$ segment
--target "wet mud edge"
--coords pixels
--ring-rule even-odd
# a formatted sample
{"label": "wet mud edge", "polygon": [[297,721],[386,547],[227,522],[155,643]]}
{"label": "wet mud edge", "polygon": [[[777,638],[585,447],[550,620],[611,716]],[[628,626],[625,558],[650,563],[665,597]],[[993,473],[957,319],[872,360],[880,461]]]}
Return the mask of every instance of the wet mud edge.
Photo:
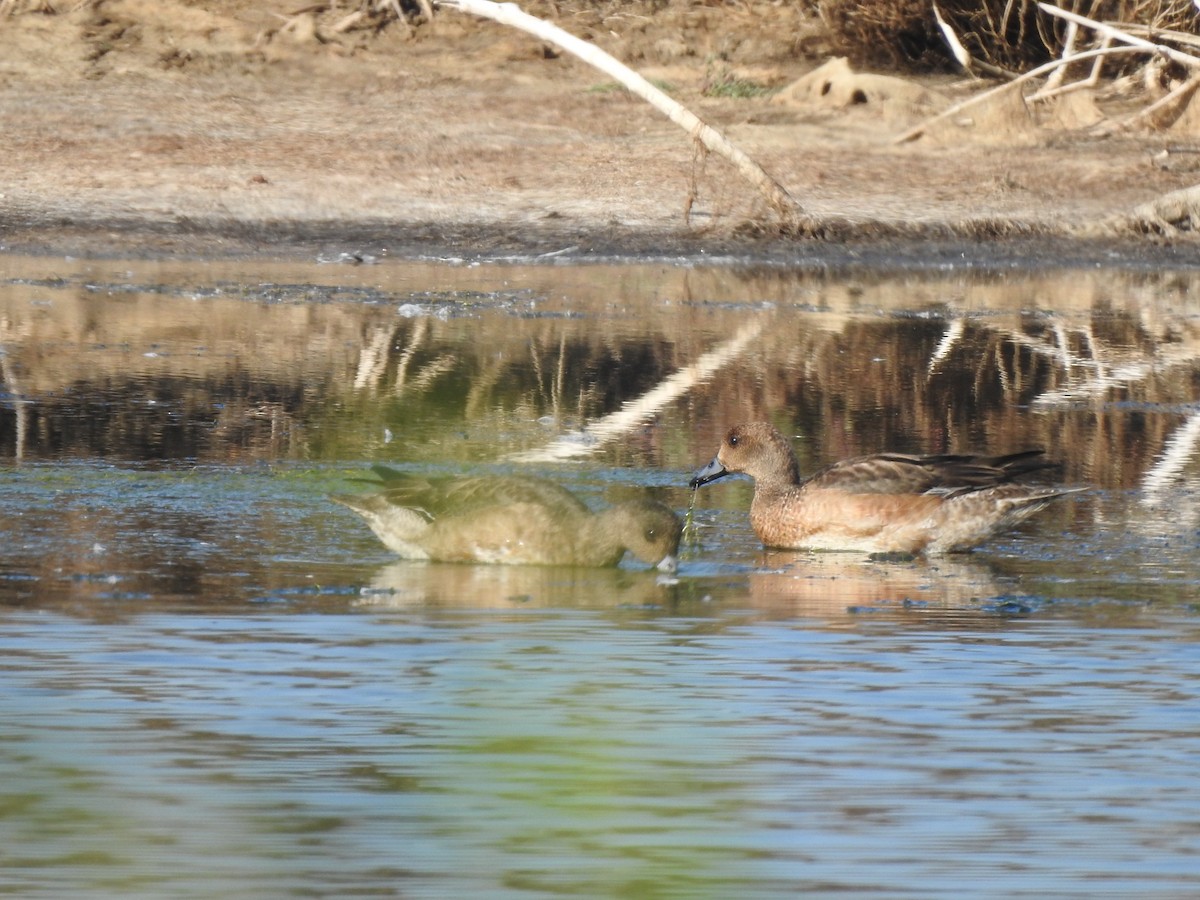
{"label": "wet mud edge", "polygon": [[1200,269],[1200,245],[1191,240],[1115,239],[1067,236],[1033,230],[986,238],[947,226],[906,226],[816,222],[802,235],[762,229],[714,232],[686,228],[653,230],[592,227],[577,223],[374,222],[332,221],[175,220],[159,221],[136,218],[82,220],[40,215],[0,216],[0,254],[142,259],[183,258],[329,259],[348,263],[393,260],[498,261],[537,263],[674,261],[683,264],[761,264],[813,269],[832,268],[1030,270],[1074,268]]}

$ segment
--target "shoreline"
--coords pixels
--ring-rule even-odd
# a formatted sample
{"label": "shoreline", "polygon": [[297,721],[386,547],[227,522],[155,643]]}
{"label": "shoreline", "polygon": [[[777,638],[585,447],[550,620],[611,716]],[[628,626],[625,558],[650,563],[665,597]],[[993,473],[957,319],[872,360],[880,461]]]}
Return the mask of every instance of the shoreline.
{"label": "shoreline", "polygon": [[0,255],[149,260],[168,259],[297,259],[346,264],[403,261],[456,264],[509,262],[530,265],[653,263],[776,267],[810,271],[820,269],[1027,271],[1084,268],[1157,271],[1162,268],[1200,271],[1200,250],[1194,242],[1147,238],[1139,240],[1035,234],[985,238],[958,237],[942,226],[906,229],[902,236],[894,229],[859,226],[862,237],[834,238],[715,234],[682,231],[588,228],[583,225],[525,227],[501,223],[262,222],[250,220],[171,223],[133,218],[88,221],[27,217],[17,223],[0,217]]}
{"label": "shoreline", "polygon": [[[818,28],[799,8],[756,3],[745,13],[672,4],[646,17],[616,17],[585,32],[646,75],[671,86],[672,95],[748,154],[798,201],[804,221],[784,235],[761,199],[725,162],[706,155],[674,124],[585,65],[487,23],[440,15],[430,26],[305,37],[278,27],[287,8],[281,0],[250,8],[231,2],[140,4],[114,1],[61,14],[24,13],[4,20],[7,53],[0,61],[0,105],[7,113],[0,139],[0,253],[107,257],[381,257],[456,261],[673,261],[817,268],[1200,267],[1199,201],[1177,203],[1180,213],[1136,213],[1200,180],[1200,160],[1178,149],[1190,135],[1168,131],[1106,137],[1034,117],[1020,104],[898,146],[895,139],[929,110],[887,92],[904,87],[944,100],[980,86],[945,76],[890,78],[887,89],[846,105],[782,89],[828,60],[829,48],[817,39],[802,53],[791,36]],[[713,94],[713,74],[762,89],[745,97]]]}

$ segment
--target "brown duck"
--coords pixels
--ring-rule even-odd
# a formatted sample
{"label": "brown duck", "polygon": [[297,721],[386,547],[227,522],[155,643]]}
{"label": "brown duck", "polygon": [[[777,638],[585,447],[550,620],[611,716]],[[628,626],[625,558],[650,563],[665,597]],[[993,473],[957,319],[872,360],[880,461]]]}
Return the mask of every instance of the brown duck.
{"label": "brown duck", "polygon": [[756,481],[750,516],[752,527],[765,546],[777,548],[864,551],[874,553],[935,554],[969,550],[1000,531],[1021,522],[1057,498],[1082,489],[1015,483],[1020,476],[1056,466],[1041,459],[1042,449],[994,457],[955,455],[919,456],[887,453],[839,461],[802,480],[792,444],[775,428],[764,421],[738,424],[729,430],[714,459],[690,480],[693,489],[730,474],[744,473]]}
{"label": "brown duck", "polygon": [[663,571],[675,571],[682,524],[674,512],[659,502],[650,500],[628,501],[595,513],[565,488],[544,479],[515,476],[449,476],[429,478],[403,473],[378,464],[372,469],[381,479],[380,490],[372,494],[330,497],[360,514],[379,538],[392,551],[407,559],[525,565],[615,566],[627,550]]}

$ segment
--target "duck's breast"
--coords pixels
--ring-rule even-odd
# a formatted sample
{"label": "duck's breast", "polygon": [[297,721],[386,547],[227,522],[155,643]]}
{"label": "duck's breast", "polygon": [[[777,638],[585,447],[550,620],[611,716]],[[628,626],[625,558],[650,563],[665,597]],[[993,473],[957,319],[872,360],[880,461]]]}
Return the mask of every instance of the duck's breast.
{"label": "duck's breast", "polygon": [[767,546],[796,549],[847,550],[871,552],[919,552],[932,540],[940,497],[920,494],[850,494],[839,491],[802,489],[778,495],[756,496],[751,509],[751,522],[757,535]]}

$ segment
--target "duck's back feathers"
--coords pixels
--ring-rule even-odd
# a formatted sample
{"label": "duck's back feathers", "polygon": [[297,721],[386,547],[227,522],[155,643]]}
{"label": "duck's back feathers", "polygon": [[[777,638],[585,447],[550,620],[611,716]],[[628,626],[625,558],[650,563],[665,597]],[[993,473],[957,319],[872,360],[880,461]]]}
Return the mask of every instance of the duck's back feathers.
{"label": "duck's back feathers", "polygon": [[608,566],[617,564],[626,550],[664,570],[674,570],[682,525],[675,513],[662,504],[651,500],[625,502],[595,513],[569,491],[545,479],[520,476],[473,475],[428,477],[399,472],[384,466],[375,466],[377,492],[330,498],[358,512],[385,545],[405,559],[513,564]]}
{"label": "duck's back feathers", "polygon": [[847,493],[916,494],[931,492],[952,494],[976,490],[1011,481],[1029,473],[1056,467],[1054,463],[1043,460],[1044,450],[1034,449],[1003,456],[945,455],[920,456],[891,453],[884,453],[837,462],[815,473],[800,483],[813,490],[835,490]]}
{"label": "duck's back feathers", "polygon": [[371,468],[383,481],[380,493],[393,505],[423,509],[432,519],[448,514],[467,515],[480,509],[519,504],[532,504],[567,515],[588,513],[588,507],[569,491],[550,480],[523,476],[459,475],[431,477],[401,472],[378,463]]}

